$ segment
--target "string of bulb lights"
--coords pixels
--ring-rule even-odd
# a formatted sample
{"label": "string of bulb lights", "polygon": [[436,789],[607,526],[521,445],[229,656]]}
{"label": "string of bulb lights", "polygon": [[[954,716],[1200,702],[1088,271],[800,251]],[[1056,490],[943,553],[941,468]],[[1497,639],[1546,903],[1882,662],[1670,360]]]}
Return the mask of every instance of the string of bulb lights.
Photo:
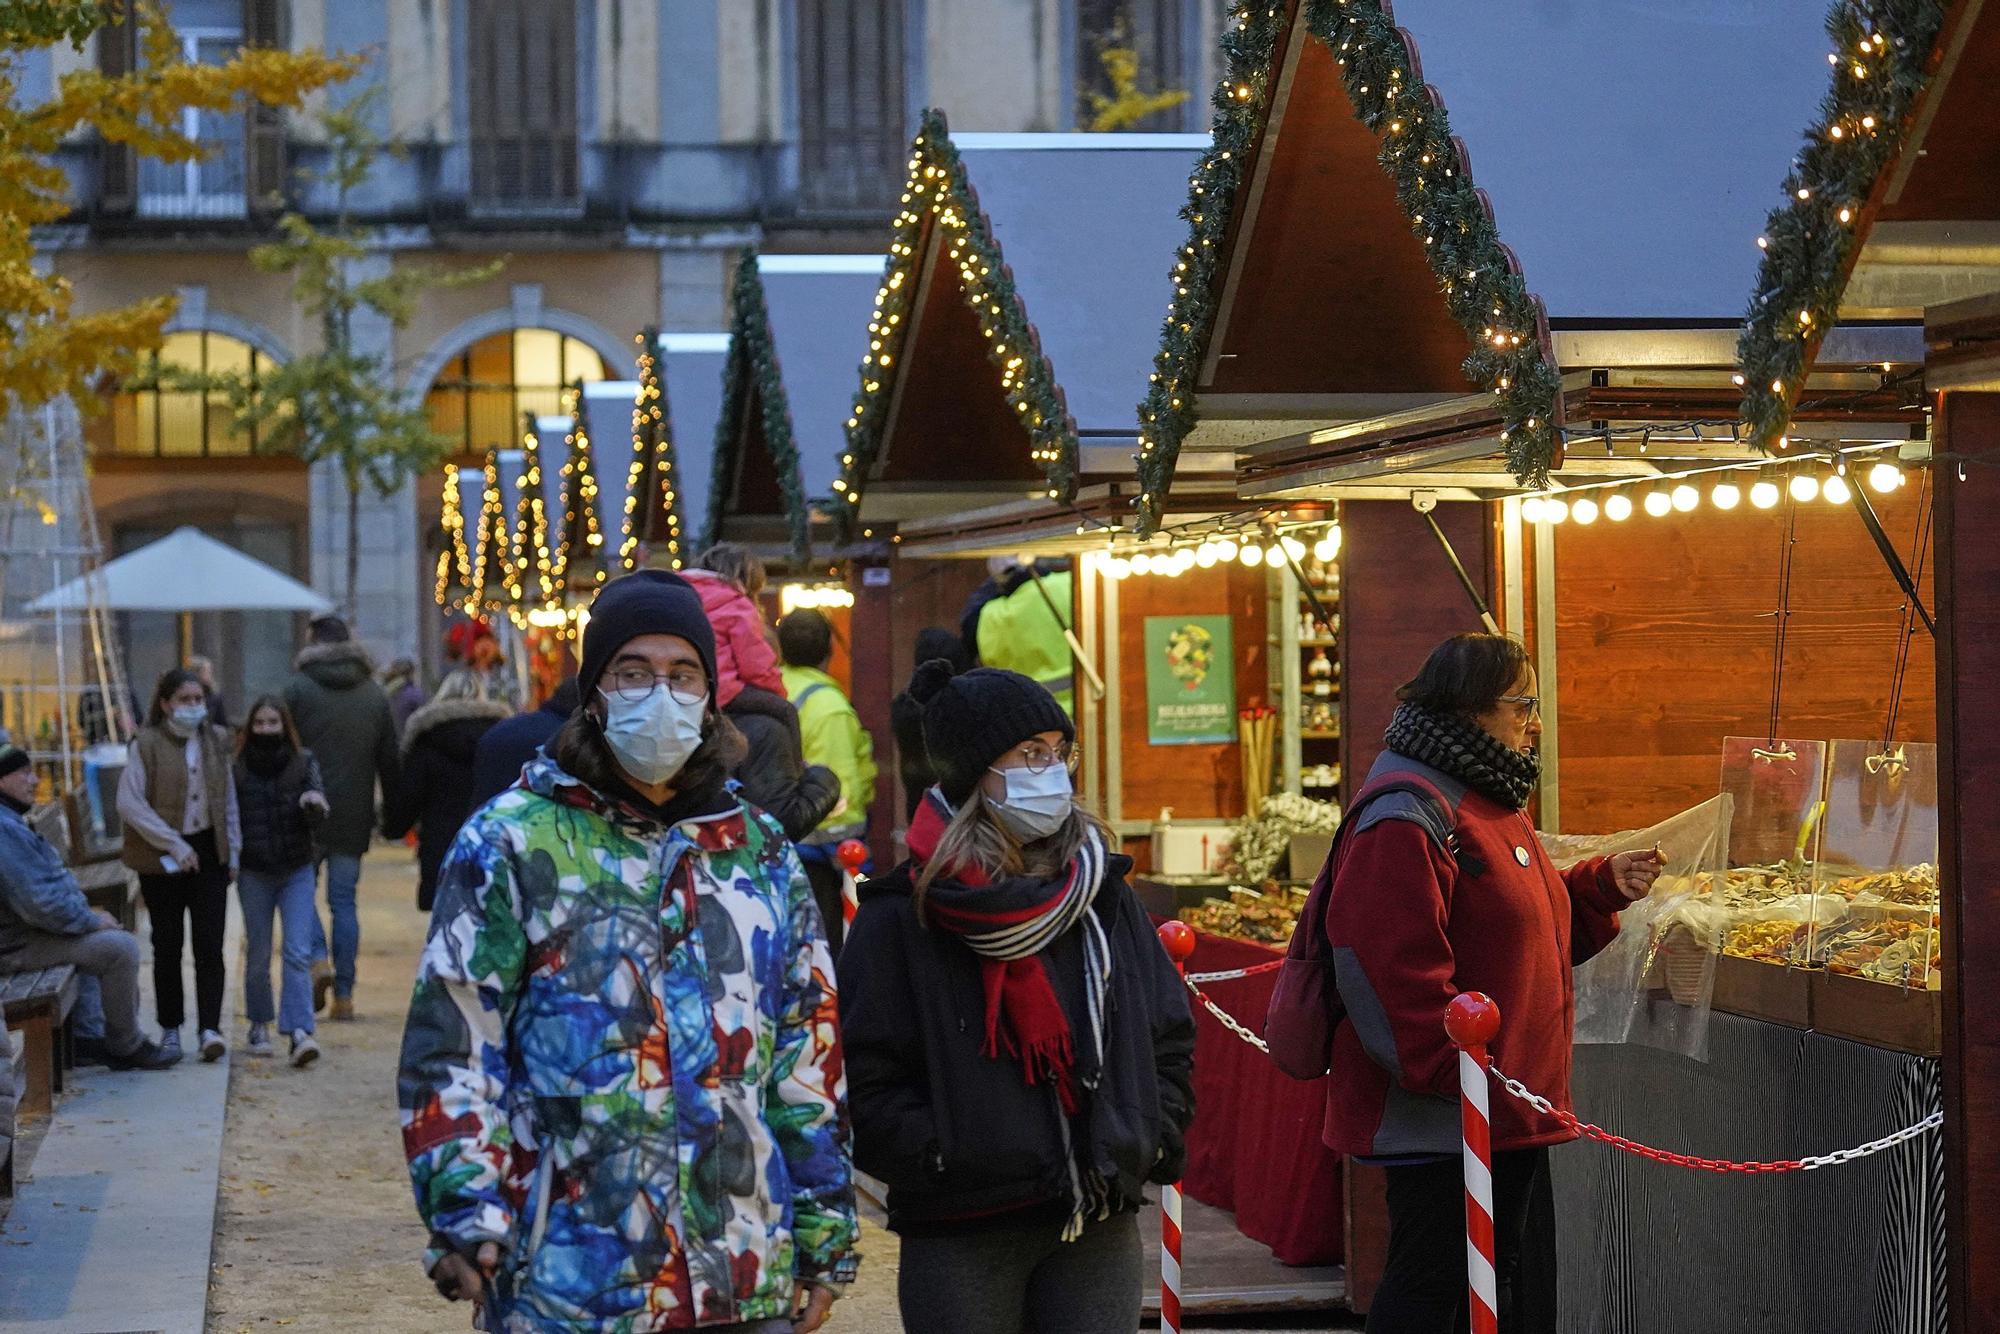
{"label": "string of bulb lights", "polygon": [[[1787,494],[1801,504],[1821,500],[1842,506],[1853,500],[1852,472],[1844,459],[1836,457],[1833,467],[1823,478],[1817,469],[1799,466],[1797,459],[1783,461],[1790,474],[1782,482],[1766,476],[1743,486],[1740,473],[1765,470],[1769,464],[1732,464],[1639,483],[1617,481],[1528,496],[1521,500],[1521,517],[1526,523],[1554,525],[1572,521],[1587,526],[1602,518],[1619,523],[1640,512],[1653,518],[1694,511],[1705,501],[1719,511],[1734,511],[1746,503],[1754,510],[1773,510]],[[1889,494],[1905,484],[1906,474],[1900,465],[1884,460],[1873,463],[1866,471],[1866,486],[1879,494]],[[1695,482],[1710,478],[1706,494]],[[1636,500],[1628,491],[1635,487],[1645,488]],[[1609,492],[1600,498],[1591,492]]]}

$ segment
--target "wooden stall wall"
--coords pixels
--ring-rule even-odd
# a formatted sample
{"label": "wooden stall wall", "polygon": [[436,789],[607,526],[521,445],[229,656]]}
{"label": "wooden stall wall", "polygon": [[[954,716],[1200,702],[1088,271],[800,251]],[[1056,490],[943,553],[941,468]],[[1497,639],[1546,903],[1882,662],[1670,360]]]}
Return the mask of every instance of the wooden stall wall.
{"label": "wooden stall wall", "polygon": [[[1482,629],[1478,615],[1426,521],[1407,501],[1350,500],[1342,502],[1342,594],[1343,801],[1359,788],[1381,750],[1381,740],[1396,706],[1395,691],[1414,676],[1431,650],[1450,634]],[[1465,501],[1439,504],[1435,516],[1471,576],[1487,585],[1482,591],[1491,604],[1490,507]]]}
{"label": "wooden stall wall", "polygon": [[[1228,614],[1233,622],[1234,676],[1238,709],[1266,699],[1269,674],[1266,571],[1233,563],[1205,570],[1196,568],[1176,577],[1138,576],[1123,581],[1118,587],[1120,681],[1113,686],[1111,701],[1119,711],[1123,818],[1128,821],[1149,821],[1165,806],[1184,819],[1236,818],[1244,811],[1240,748],[1235,744],[1155,746],[1148,742],[1144,642],[1147,616]],[[1127,839],[1125,850],[1145,863],[1150,850],[1144,839]]]}
{"label": "wooden stall wall", "polygon": [[[1716,794],[1722,737],[1768,733],[1780,565],[1790,500],[1770,511],[1698,509],[1689,513],[1557,529],[1555,587],[1562,826],[1569,833],[1639,828]],[[1798,506],[1780,720],[1781,734],[1807,739],[1871,738],[1883,732],[1899,637],[1902,594],[1852,507],[1819,500]],[[1911,648],[1897,736],[1915,742],[1935,739],[1934,646],[1920,625]],[[1909,562],[1917,522],[1919,479],[1886,496],[1870,493],[1886,530]]]}

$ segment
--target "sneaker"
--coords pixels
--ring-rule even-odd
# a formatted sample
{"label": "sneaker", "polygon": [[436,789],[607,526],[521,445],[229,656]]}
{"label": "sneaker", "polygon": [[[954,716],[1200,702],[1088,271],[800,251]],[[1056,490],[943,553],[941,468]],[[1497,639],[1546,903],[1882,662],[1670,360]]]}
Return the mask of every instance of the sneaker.
{"label": "sneaker", "polygon": [[177,1028],[164,1031],[158,1046],[160,1050],[170,1056],[173,1062],[178,1062],[182,1057],[182,1050],[179,1032]]}
{"label": "sneaker", "polygon": [[303,1029],[298,1029],[292,1034],[290,1060],[292,1065],[297,1068],[305,1068],[317,1060],[320,1054],[320,1049],[312,1034]]}
{"label": "sneaker", "polygon": [[202,1060],[206,1063],[212,1063],[220,1059],[226,1054],[227,1046],[221,1034],[214,1030],[202,1030],[199,1036],[199,1047]]}
{"label": "sneaker", "polygon": [[352,997],[340,996],[334,999],[332,1017],[339,1021],[353,1021],[356,1017],[354,1005]]}
{"label": "sneaker", "polygon": [[313,1006],[314,1012],[319,1013],[325,1011],[335,983],[335,971],[329,959],[319,959],[314,962],[311,967]]}
{"label": "sneaker", "polygon": [[157,1071],[167,1069],[179,1063],[182,1058],[176,1032],[166,1035],[175,1039],[170,1048],[166,1042],[158,1044],[143,1042],[131,1052],[121,1055],[106,1054],[106,1063],[110,1069],[118,1071]]}
{"label": "sneaker", "polygon": [[249,1055],[260,1057],[268,1057],[275,1054],[270,1034],[270,1025],[265,1023],[254,1023],[250,1025],[246,1049]]}

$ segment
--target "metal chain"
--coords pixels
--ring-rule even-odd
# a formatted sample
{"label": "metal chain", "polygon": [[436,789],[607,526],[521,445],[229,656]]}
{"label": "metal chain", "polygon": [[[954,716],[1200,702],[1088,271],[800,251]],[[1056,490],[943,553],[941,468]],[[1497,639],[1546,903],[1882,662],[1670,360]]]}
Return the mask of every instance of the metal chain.
{"label": "metal chain", "polygon": [[1188,982],[1204,984],[1232,980],[1274,971],[1283,966],[1284,960],[1278,959],[1264,963],[1241,968],[1208,972],[1194,972],[1185,975]]}
{"label": "metal chain", "polygon": [[1208,1011],[1228,1030],[1260,1051],[1268,1054],[1268,1046],[1264,1040],[1222,1009],[1196,986],[1193,977],[1183,977],[1187,987]]}
{"label": "metal chain", "polygon": [[1839,1165],[1865,1158],[1942,1127],[1943,1112],[1935,1112],[1916,1123],[1859,1146],[1795,1160],[1748,1162],[1703,1158],[1659,1149],[1621,1137],[1554,1107],[1551,1102],[1495,1068],[1488,1067],[1507,1092],[1582,1135],[1635,1155],[1674,1165],[1727,1174],[1771,1174],[1813,1170],[1822,1167]]}

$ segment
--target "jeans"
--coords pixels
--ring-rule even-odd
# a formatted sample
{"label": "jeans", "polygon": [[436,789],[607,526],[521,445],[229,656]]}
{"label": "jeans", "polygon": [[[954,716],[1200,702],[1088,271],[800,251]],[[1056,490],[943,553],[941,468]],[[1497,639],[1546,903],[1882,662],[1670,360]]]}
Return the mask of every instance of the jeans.
{"label": "jeans", "polygon": [[[1454,1156],[1433,1162],[1387,1167],[1387,1202],[1392,1230],[1383,1275],[1369,1310],[1366,1327],[1370,1334],[1439,1334],[1468,1328],[1463,1160]],[[1557,1267],[1552,1190],[1546,1148],[1494,1152],[1492,1164],[1499,1329],[1505,1334],[1540,1334],[1557,1328]]]}
{"label": "jeans", "polygon": [[[335,995],[341,997],[351,997],[355,988],[356,966],[360,933],[356,897],[362,857],[356,855],[330,854],[322,860],[326,870],[326,894],[332,920],[332,941],[331,956],[335,971]],[[314,911],[311,922],[313,962],[329,958],[327,937],[318,913]]]}
{"label": "jeans", "polygon": [[[68,964],[85,980],[94,981],[102,1004],[102,1029],[97,1033],[88,1032],[79,1021],[76,1035],[81,1038],[101,1037],[108,1052],[120,1056],[128,1055],[146,1040],[138,1024],[138,974],[142,951],[137,937],[123,930],[105,929],[73,937],[24,928],[22,945],[5,956],[5,967],[11,971],[25,971]],[[81,999],[72,1018],[83,1008]]]}
{"label": "jeans", "polygon": [[1029,1224],[997,1225],[940,1235],[904,1237],[898,1275],[898,1300],[907,1334],[1128,1334],[1140,1326],[1143,1255],[1135,1214],[1125,1213],[1087,1224],[1078,1241],[1062,1242],[1063,1219],[1054,1217]]}
{"label": "jeans", "polygon": [[220,1029],[224,982],[223,938],[226,921],[229,869],[218,861],[213,830],[205,830],[185,837],[199,858],[195,869],[175,874],[140,875],[141,892],[151,923],[157,1016],[163,1030],[178,1030],[185,1019],[181,961],[186,923],[191,923],[199,1028],[204,1031]]}
{"label": "jeans", "polygon": [[[243,868],[239,875],[238,892],[244,919],[246,957],[244,991],[247,1020],[254,1024],[277,1021],[281,1031],[289,1035],[301,1029],[314,1032],[311,975],[315,880],[314,868],[309,864],[288,872],[269,872]],[[282,921],[282,969],[281,1002],[274,1015],[270,970],[274,917]]]}

